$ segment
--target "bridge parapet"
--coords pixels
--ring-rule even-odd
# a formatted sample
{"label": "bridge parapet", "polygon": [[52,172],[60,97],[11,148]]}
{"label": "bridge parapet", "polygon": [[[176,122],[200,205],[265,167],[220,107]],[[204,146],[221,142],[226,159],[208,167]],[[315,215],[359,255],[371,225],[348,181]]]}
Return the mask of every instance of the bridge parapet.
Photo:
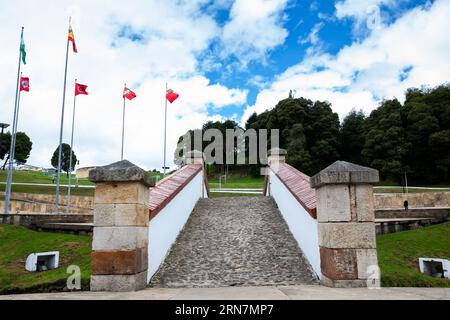
{"label": "bridge parapet", "polygon": [[188,153],[185,166],[159,182],[155,186],[155,179],[142,169],[125,160],[103,167],[98,167],[90,172],[89,179],[97,184],[94,199],[94,225],[92,251],[92,262],[91,291],[135,291],[145,288],[163,261],[189,217],[197,201],[208,194],[207,183],[203,168],[202,153]]}
{"label": "bridge parapet", "polygon": [[372,184],[379,180],[378,171],[346,162],[338,161],[311,178],[305,174],[285,163],[286,150],[280,149],[269,150],[269,165],[264,194],[272,196],[277,203],[282,215],[298,244],[323,284],[327,286],[338,287],[356,287],[367,286],[369,277],[378,283],[379,279],[379,273],[376,250],[374,205],[373,188]]}

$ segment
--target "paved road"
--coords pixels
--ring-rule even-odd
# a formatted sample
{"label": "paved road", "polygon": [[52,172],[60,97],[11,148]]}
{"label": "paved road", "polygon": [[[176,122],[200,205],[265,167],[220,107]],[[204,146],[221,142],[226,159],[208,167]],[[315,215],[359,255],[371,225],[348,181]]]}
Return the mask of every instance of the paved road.
{"label": "paved road", "polygon": [[0,296],[0,300],[91,300],[97,299],[102,300],[128,300],[132,299],[141,300],[338,300],[450,300],[450,289],[416,288],[391,288],[373,289],[355,288],[345,289],[329,288],[316,285],[310,286],[280,286],[258,287],[238,287],[216,288],[150,288],[136,292],[119,293],[103,292],[85,292],[29,294]]}
{"label": "paved road", "polygon": [[317,279],[309,264],[299,248],[277,208],[272,198],[262,197],[235,197],[204,199],[200,200],[164,263],[152,280],[151,286],[172,288],[183,287],[211,287],[313,284],[317,283]]}

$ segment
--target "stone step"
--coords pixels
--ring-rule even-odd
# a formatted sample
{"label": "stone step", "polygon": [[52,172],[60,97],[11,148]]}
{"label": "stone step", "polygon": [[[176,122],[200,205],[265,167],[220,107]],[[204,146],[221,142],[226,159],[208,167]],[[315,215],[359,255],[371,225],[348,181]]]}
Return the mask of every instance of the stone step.
{"label": "stone step", "polygon": [[318,284],[317,278],[289,230],[272,198],[260,196],[261,197],[234,197],[207,199],[200,200],[194,209],[192,214],[164,262],[151,281],[151,286],[160,287],[207,287],[240,286],[292,285],[305,284]]}

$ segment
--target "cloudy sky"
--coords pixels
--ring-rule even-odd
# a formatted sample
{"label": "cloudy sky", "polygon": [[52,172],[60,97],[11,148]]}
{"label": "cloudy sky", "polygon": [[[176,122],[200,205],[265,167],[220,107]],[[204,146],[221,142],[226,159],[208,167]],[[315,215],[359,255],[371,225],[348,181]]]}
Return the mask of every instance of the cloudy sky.
{"label": "cloudy sky", "polygon": [[74,149],[82,166],[107,164],[120,159],[123,83],[137,93],[137,98],[126,105],[125,158],[147,169],[161,168],[163,154],[164,98],[166,81],[181,97],[168,108],[168,148],[170,161],[178,137],[189,129],[198,127],[207,120],[233,119],[243,124],[250,114],[271,108],[293,90],[296,96],[330,101],[341,118],[353,108],[362,109],[368,114],[383,99],[396,97],[402,100],[405,89],[415,86],[433,86],[450,81],[450,0],[329,0],[325,1],[303,0],[209,0],[177,1],[140,0],[126,1],[73,1],[23,0],[19,2],[0,0],[0,38],[2,53],[0,64],[0,122],[12,122],[20,29],[24,25],[27,63],[21,70],[30,78],[31,91],[22,95],[19,131],[25,131],[33,141],[33,149],[28,163],[49,167],[52,153],[58,145],[68,18],[72,15],[72,23],[79,54],[69,53],[64,141],[69,143],[74,79],[88,86],[89,96],[78,96]]}

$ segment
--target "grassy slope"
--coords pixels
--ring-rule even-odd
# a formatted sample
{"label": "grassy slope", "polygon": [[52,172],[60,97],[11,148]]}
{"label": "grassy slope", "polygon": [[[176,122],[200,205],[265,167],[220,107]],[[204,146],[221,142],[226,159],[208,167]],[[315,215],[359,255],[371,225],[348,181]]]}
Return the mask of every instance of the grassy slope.
{"label": "grassy slope", "polygon": [[[85,288],[89,285],[90,267],[91,237],[40,232],[31,231],[25,228],[9,225],[0,225],[0,294],[27,292],[43,292],[51,290],[63,290],[66,285],[67,277],[71,275],[66,273],[67,267],[72,264],[80,266],[82,286]],[[31,253],[36,252],[44,252],[47,251],[60,251],[60,268],[44,272],[29,272],[24,269],[26,257]]]}
{"label": "grassy slope", "polygon": [[419,272],[418,261],[418,257],[439,258],[450,259],[450,222],[435,225],[419,229],[377,236],[378,257],[381,270],[381,278],[383,286],[396,286],[407,287],[411,286],[432,287],[450,287],[450,279],[438,279],[424,275]]}
{"label": "grassy slope", "polygon": [[[27,171],[14,171],[13,176],[13,182],[28,183],[46,183],[50,184],[54,183],[53,178],[41,172]],[[6,182],[7,176],[7,171],[0,171],[0,182]],[[81,185],[92,185],[94,184],[87,179],[79,179],[78,182]],[[61,176],[61,184],[68,184],[68,178],[64,172]],[[77,180],[75,175],[72,175],[72,183],[75,184]]]}
{"label": "grassy slope", "polygon": [[[226,183],[224,183],[224,179],[221,180],[222,184],[221,187],[224,188],[257,188],[262,189],[264,186],[264,178],[265,177],[262,176],[258,177],[242,177],[244,178],[236,177],[232,177],[228,178]],[[209,187],[212,188],[219,188],[219,179],[211,178],[209,178]]]}

